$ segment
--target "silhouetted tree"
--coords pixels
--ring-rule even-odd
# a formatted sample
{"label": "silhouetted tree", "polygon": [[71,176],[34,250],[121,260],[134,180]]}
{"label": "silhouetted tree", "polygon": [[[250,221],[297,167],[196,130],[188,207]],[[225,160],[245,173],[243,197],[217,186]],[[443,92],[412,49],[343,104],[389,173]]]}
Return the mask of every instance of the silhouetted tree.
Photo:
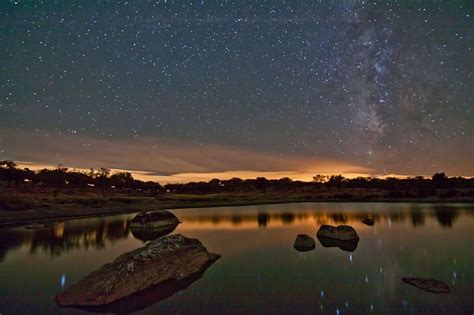
{"label": "silhouetted tree", "polygon": [[118,172],[112,175],[111,174],[109,181],[111,185],[116,187],[117,188],[130,188],[133,184],[134,180],[132,174],[129,172]]}
{"label": "silhouetted tree", "polygon": [[56,198],[63,188],[66,183],[67,171],[69,170],[60,164],[54,170],[43,169],[38,172],[38,178],[40,182],[44,183],[48,186],[56,187],[52,195]]}
{"label": "silhouetted tree", "polygon": [[319,183],[323,183],[327,182],[328,178],[327,176],[318,174],[314,176],[313,177],[313,182]]}
{"label": "silhouetted tree", "polygon": [[[450,198],[458,196],[465,197],[474,197],[474,178],[453,177],[449,178],[443,173],[436,173],[430,179],[419,176],[412,178],[388,178],[384,179],[367,177],[345,178],[341,175],[334,175],[329,177],[321,175],[315,175],[312,182],[293,181],[288,177],[269,180],[263,177],[248,179],[233,178],[228,180],[213,179],[208,182],[192,182],[184,184],[168,184],[164,187],[172,193],[185,194],[202,194],[226,192],[244,192],[287,191],[310,192],[315,187],[319,189],[338,189],[334,193],[326,195],[333,198],[350,198],[359,196],[357,192],[346,191],[345,188],[366,189],[360,196],[364,198],[375,196],[398,198],[420,198],[437,195],[442,198]],[[76,188],[85,188],[89,185],[97,187],[104,198],[108,188],[112,186],[119,189],[127,189],[155,193],[163,193],[164,189],[158,182],[135,180],[130,172],[119,172],[110,176],[110,170],[106,168],[86,172],[74,170],[70,171],[60,165],[55,169],[45,169],[35,172],[26,168],[20,170],[13,161],[0,161],[0,181],[7,182],[9,187],[14,183],[26,185],[41,185],[55,188],[54,193],[55,197],[61,192],[64,185]],[[369,190],[377,190],[375,195]],[[435,189],[444,189],[439,192]]]}
{"label": "silhouetted tree", "polygon": [[109,183],[109,179],[108,177],[110,173],[110,169],[106,168],[100,168],[95,174],[95,185],[100,189],[102,197],[105,198],[107,188],[110,184]]}
{"label": "silhouetted tree", "polygon": [[432,177],[433,184],[434,184],[436,188],[445,188],[449,187],[449,183],[448,178],[445,174],[446,173],[435,173]]}
{"label": "silhouetted tree", "polygon": [[267,188],[268,182],[269,181],[265,178],[263,177],[259,177],[255,179],[256,188],[262,192],[265,192]]}
{"label": "silhouetted tree", "polygon": [[4,161],[0,161],[0,178],[4,179],[8,182],[8,186],[11,186],[11,184],[14,180],[16,168],[16,163],[12,161],[8,160],[2,160]]}
{"label": "silhouetted tree", "polygon": [[327,184],[330,188],[331,187],[341,188],[345,180],[345,178],[341,175],[332,175],[327,182]]}

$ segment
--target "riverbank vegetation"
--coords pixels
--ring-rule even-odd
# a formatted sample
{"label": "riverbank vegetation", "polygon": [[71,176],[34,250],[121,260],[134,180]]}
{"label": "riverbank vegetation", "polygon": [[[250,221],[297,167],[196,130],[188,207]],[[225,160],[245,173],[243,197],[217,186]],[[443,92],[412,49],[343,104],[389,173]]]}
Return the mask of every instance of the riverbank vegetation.
{"label": "riverbank vegetation", "polygon": [[437,173],[430,178],[421,177],[405,178],[346,178],[340,175],[329,176],[315,175],[312,182],[295,181],[287,178],[272,180],[261,177],[254,179],[246,179],[234,178],[226,180],[214,179],[208,182],[194,182],[182,184],[168,184],[164,185],[154,182],[137,180],[128,172],[111,173],[109,169],[90,170],[86,172],[68,169],[60,166],[54,169],[44,169],[36,171],[18,168],[13,161],[0,161],[0,225],[9,223],[47,219],[99,215],[140,211],[154,209],[243,205],[274,203],[316,201],[390,201],[469,202],[474,201],[474,179],[461,177],[449,177],[442,173]]}

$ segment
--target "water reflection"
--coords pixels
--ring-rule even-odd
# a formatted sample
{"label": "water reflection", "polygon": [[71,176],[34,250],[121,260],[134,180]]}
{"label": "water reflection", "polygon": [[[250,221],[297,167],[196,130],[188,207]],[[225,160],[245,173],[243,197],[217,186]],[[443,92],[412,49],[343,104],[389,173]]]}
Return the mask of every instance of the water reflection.
{"label": "water reflection", "polygon": [[441,226],[446,228],[450,228],[452,227],[454,222],[458,216],[459,214],[457,210],[457,209],[450,207],[440,207],[435,210],[435,214],[437,219]]}
{"label": "water reflection", "polygon": [[259,228],[260,227],[266,227],[269,220],[269,215],[266,213],[258,213],[257,218]]}
{"label": "water reflection", "polygon": [[[187,225],[244,228],[266,228],[276,226],[292,225],[296,223],[310,222],[315,224],[315,228],[323,224],[351,224],[358,223],[369,217],[376,222],[388,222],[389,224],[408,221],[414,227],[422,227],[425,223],[427,218],[434,218],[442,228],[452,228],[458,218],[462,215],[473,215],[474,209],[472,205],[429,205],[417,204],[406,208],[384,212],[376,211],[331,211],[307,209],[302,205],[300,212],[295,204],[296,211],[272,211],[272,206],[265,206],[269,209],[265,211],[241,211],[242,208],[230,208],[236,211],[221,211],[218,207],[211,211],[198,213],[185,210],[179,210],[179,219]],[[52,256],[58,256],[65,252],[76,250],[83,250],[104,248],[108,242],[112,243],[128,237],[130,233],[129,224],[134,215],[117,216],[76,220],[56,223],[51,226],[40,229],[30,230],[23,228],[18,228],[7,230],[0,230],[0,262],[8,252],[23,245],[28,246],[31,254],[35,254],[39,251],[48,253]],[[154,231],[132,231],[132,235],[139,240],[146,241],[172,233],[177,226],[170,226],[162,230],[158,229]],[[336,244],[331,241],[319,240],[324,247],[336,246],[344,250],[354,250],[358,244]]]}
{"label": "water reflection", "polygon": [[33,255],[39,252],[47,253],[51,256],[59,256],[64,253],[74,250],[102,249],[109,243],[114,243],[129,236],[129,228],[130,216],[119,216],[107,218],[98,218],[59,222],[52,225],[37,229],[18,228],[7,230],[0,230],[0,261],[4,258],[8,251],[24,245],[29,246],[29,252]]}
{"label": "water reflection", "polygon": [[[146,308],[145,313],[220,313],[223,305],[232,313],[254,313],[261,309],[271,313],[284,312],[288,313],[297,309],[303,313],[313,313],[321,309],[326,313],[377,313],[398,314],[439,313],[440,309],[453,314],[467,313],[473,309],[472,292],[474,258],[472,232],[474,225],[474,206],[466,204],[390,203],[302,203],[290,204],[172,210],[182,223],[173,232],[201,240],[210,251],[222,254],[222,261],[206,271],[205,281],[169,284],[171,289],[152,290],[113,309],[93,310],[111,312],[122,309],[126,312]],[[41,230],[0,230],[0,255],[4,258],[0,263],[0,307],[7,313],[34,313],[38,308],[47,313],[60,313],[53,301],[54,296],[63,290],[62,283],[68,286],[122,253],[140,246],[149,237],[132,234],[128,226],[134,214],[122,216],[66,221]],[[357,244],[344,244],[317,238],[314,251],[302,253],[292,248],[298,234],[305,234],[314,239],[318,230],[323,225],[352,225],[361,239]],[[452,291],[440,300],[436,295],[415,288],[401,281],[401,277],[419,277],[444,281]],[[366,218],[373,218],[375,226],[368,226],[361,221]],[[32,265],[38,266],[38,270],[30,270]],[[126,309],[129,305],[137,308]]]}
{"label": "water reflection", "polygon": [[425,217],[421,209],[417,207],[412,207],[410,210],[411,220],[412,226],[416,227],[419,226],[423,226],[425,223]]}
{"label": "water reflection", "polygon": [[207,213],[202,213],[198,215],[188,215],[180,209],[180,218],[183,222],[203,224],[207,223],[214,226],[224,225],[239,226],[256,226],[262,228],[268,227],[270,225],[290,225],[296,222],[302,222],[311,220],[318,224],[324,224],[328,223],[339,224],[350,224],[356,222],[365,222],[369,217],[371,222],[368,226],[378,221],[389,221],[395,223],[409,220],[414,227],[425,225],[426,217],[435,218],[442,227],[450,228],[458,216],[462,213],[472,215],[474,210],[473,206],[457,207],[441,206],[425,207],[417,206],[411,207],[409,211],[393,211],[382,213],[373,211],[355,212],[342,212],[308,211],[300,212],[296,211],[290,212],[258,212],[244,213],[236,211],[229,213],[220,213],[216,211],[211,214]]}

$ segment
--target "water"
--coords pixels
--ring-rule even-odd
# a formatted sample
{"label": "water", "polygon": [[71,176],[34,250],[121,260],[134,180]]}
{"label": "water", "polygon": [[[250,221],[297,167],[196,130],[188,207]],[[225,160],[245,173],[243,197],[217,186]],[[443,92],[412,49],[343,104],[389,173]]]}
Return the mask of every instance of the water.
{"label": "water", "polygon": [[[315,313],[340,314],[354,313],[395,314],[474,314],[474,205],[458,204],[362,203],[302,203],[290,204],[175,210],[171,211],[183,222],[172,232],[199,239],[208,250],[223,256],[206,271],[202,278],[195,280],[188,287],[157,303],[152,298],[140,313],[284,313]],[[59,308],[54,301],[55,295],[93,271],[127,251],[143,246],[144,242],[134,237],[128,229],[128,223],[134,215],[115,216],[65,221],[45,229],[29,230],[22,228],[0,231],[0,314],[86,313],[80,310]],[[361,239],[352,253],[335,247],[327,248],[322,246],[315,235],[321,224],[347,224],[355,228]],[[400,280],[407,276],[433,278],[448,283],[451,293],[436,294],[423,291]],[[297,234],[307,234],[316,239],[316,249],[306,252],[298,252],[292,247]],[[375,226],[367,226],[360,221],[369,215],[375,219]]]}

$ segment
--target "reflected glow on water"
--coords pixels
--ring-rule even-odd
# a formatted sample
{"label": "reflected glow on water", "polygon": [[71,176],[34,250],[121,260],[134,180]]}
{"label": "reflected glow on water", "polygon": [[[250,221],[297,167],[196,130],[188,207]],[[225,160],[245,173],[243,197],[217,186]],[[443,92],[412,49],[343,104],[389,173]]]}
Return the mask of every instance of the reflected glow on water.
{"label": "reflected glow on water", "polygon": [[[363,203],[303,203],[259,206],[172,210],[182,223],[172,232],[199,239],[208,250],[222,255],[221,259],[208,269],[202,277],[183,290],[143,310],[150,313],[157,311],[195,313],[301,312],[321,311],[330,314],[351,312],[396,314],[427,313],[471,313],[474,309],[474,237],[474,209],[472,205],[455,204]],[[132,215],[116,216],[74,220],[57,223],[43,229],[29,230],[22,228],[0,231],[0,313],[46,312],[83,313],[79,310],[61,309],[54,304],[54,295],[120,255],[143,245],[145,241],[135,238],[128,228]],[[360,238],[356,249],[350,252],[337,247],[324,247],[316,237],[316,232],[322,224],[338,225],[343,224],[353,226]],[[452,293],[440,295],[425,292],[404,283],[399,279],[406,276],[433,278],[448,283]],[[298,252],[292,247],[297,234],[307,234],[316,240],[316,249],[306,252]],[[374,219],[374,226],[368,226],[360,221],[369,217]]]}

